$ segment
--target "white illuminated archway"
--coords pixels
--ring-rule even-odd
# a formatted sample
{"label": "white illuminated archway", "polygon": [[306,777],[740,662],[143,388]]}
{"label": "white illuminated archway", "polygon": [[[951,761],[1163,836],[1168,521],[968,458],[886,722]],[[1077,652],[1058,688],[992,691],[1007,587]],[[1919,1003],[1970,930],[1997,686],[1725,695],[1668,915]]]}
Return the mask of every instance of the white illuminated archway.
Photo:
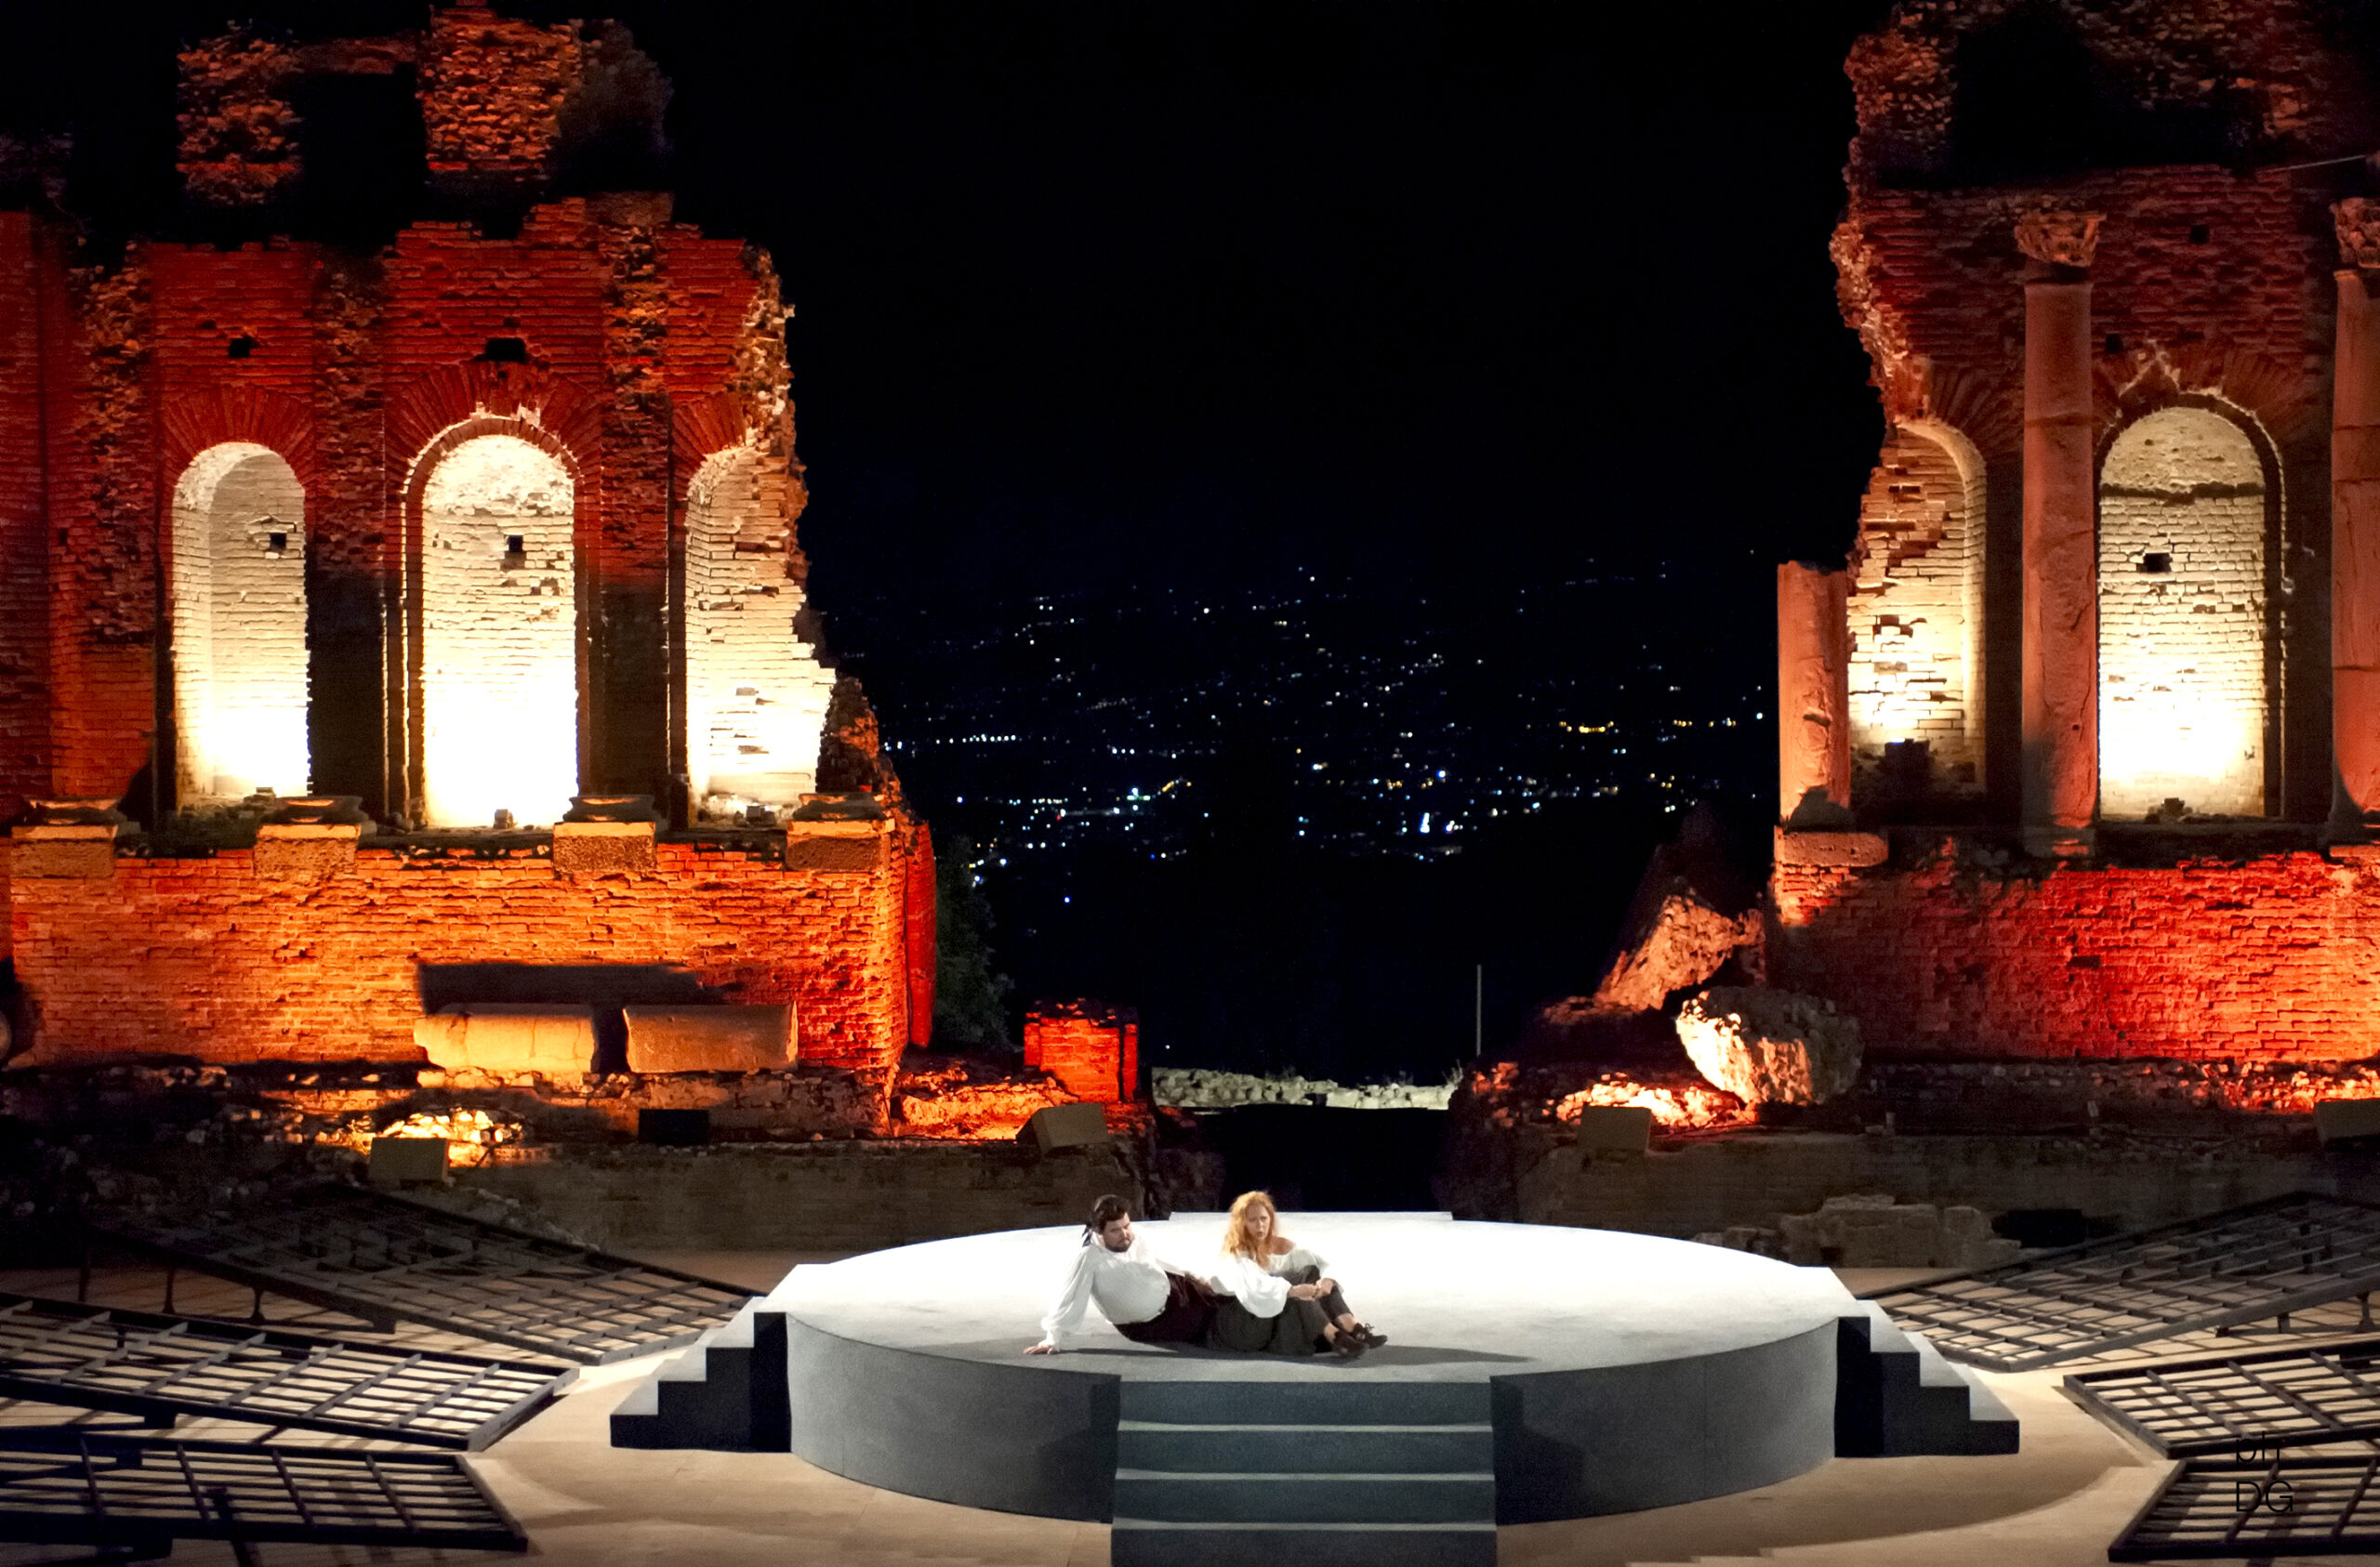
{"label": "white illuminated archway", "polygon": [[2102,466],[2099,498],[2099,719],[2101,815],[2111,820],[2139,820],[2171,798],[2199,814],[2265,815],[2268,723],[2267,492],[2264,464],[2247,430],[2215,411],[2187,406],[2164,409],[2139,419],[2119,435]]}
{"label": "white illuminated archway", "polygon": [[490,434],[465,440],[438,459],[423,488],[420,508],[424,819],[432,827],[487,827],[504,810],[520,825],[548,825],[562,818],[578,785],[578,701],[573,481],[559,458],[516,435]]}
{"label": "white illuminated archway", "polygon": [[789,808],[813,789],[818,751],[832,678],[794,628],[802,593],[786,573],[790,531],[781,508],[769,504],[758,454],[738,450],[716,454],[703,464],[689,488],[685,545],[687,752],[691,793],[698,813],[719,818],[738,815],[747,805]]}
{"label": "white illuminated archway", "polygon": [[264,788],[284,796],[306,794],[310,784],[303,491],[289,464],[264,445],[229,441],[202,451],[184,471],[174,493],[170,572],[173,688],[178,797],[187,802],[236,800]]}

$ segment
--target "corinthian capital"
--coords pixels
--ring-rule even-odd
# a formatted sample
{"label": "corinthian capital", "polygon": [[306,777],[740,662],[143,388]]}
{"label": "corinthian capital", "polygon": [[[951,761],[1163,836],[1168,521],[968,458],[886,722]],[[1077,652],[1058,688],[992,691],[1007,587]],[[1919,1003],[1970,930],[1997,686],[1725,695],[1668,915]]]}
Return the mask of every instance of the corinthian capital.
{"label": "corinthian capital", "polygon": [[2082,269],[2090,268],[2103,215],[2092,212],[2045,208],[2024,213],[2016,225],[2016,245],[2025,256],[2039,263]]}
{"label": "corinthian capital", "polygon": [[2334,203],[2332,208],[2343,266],[2380,269],[2380,204],[2357,196]]}

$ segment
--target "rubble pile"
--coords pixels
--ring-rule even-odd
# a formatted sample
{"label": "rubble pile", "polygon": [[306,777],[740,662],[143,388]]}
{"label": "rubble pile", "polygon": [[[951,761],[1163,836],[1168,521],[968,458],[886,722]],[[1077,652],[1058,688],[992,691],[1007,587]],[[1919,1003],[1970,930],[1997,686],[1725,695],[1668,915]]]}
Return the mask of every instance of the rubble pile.
{"label": "rubble pile", "polygon": [[1848,1093],[1858,1079],[1861,1054],[1858,1021],[1821,998],[1758,987],[1713,986],[1687,1001],[1675,1019],[1679,1041],[1707,1080],[1749,1103],[1818,1104]]}
{"label": "rubble pile", "polygon": [[1333,1080],[1288,1075],[1258,1075],[1217,1070],[1160,1068],[1151,1070],[1152,1096],[1157,1105],[1189,1110],[1216,1110],[1264,1104],[1320,1104],[1330,1108],[1447,1110],[1460,1080],[1460,1073],[1452,1073],[1441,1084],[1422,1084],[1396,1081],[1375,1084],[1343,1085]]}
{"label": "rubble pile", "polygon": [[1758,1253],[1799,1265],[1869,1268],[1982,1269],[2015,1260],[2022,1250],[2017,1242],[1996,1235],[1987,1216],[1973,1206],[1897,1203],[1888,1193],[1841,1195],[1826,1199],[1814,1214],[1780,1216],[1776,1229],[1745,1226],[1695,1235],[1698,1242]]}

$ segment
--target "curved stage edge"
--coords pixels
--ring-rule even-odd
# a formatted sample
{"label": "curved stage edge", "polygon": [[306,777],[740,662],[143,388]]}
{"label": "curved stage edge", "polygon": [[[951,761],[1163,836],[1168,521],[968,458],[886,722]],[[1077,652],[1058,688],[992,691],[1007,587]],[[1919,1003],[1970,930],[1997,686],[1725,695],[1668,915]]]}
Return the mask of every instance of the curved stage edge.
{"label": "curved stage edge", "polygon": [[[1834,1455],[1838,1320],[1859,1310],[1833,1275],[1706,1245],[1620,1232],[1454,1221],[1439,1214],[1285,1214],[1283,1230],[1327,1257],[1358,1312],[1392,1334],[1392,1344],[1354,1363],[1215,1354],[1135,1346],[1093,1318],[1078,1349],[1052,1358],[1022,1355],[1080,1232],[1070,1226],[927,1243],[794,1271],[759,1309],[785,1312],[793,1453],[821,1468],[873,1486],[963,1506],[1094,1521],[1114,1517],[1119,1417],[1130,1381],[1233,1383],[1229,1399],[1295,1404],[1323,1421],[1336,1388],[1421,1382],[1485,1383],[1493,1429],[1497,1522],[1520,1523],[1638,1510],[1758,1488],[1813,1469]],[[1222,1216],[1186,1215],[1137,1226],[1163,1258],[1194,1268],[1213,1251]]]}

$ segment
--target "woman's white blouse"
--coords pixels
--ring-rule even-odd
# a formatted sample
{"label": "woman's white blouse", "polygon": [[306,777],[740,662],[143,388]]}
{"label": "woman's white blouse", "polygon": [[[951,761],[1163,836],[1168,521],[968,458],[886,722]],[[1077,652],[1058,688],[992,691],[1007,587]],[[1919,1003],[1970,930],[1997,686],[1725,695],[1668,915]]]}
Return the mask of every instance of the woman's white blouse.
{"label": "woman's white blouse", "polygon": [[1094,1239],[1079,1246],[1064,1288],[1042,1322],[1045,1343],[1062,1349],[1066,1337],[1081,1331],[1089,1308],[1094,1304],[1112,1324],[1152,1321],[1164,1310],[1170,1291],[1167,1270],[1149,1249],[1145,1239],[1137,1235],[1125,1253],[1115,1253]]}
{"label": "woman's white blouse", "polygon": [[1289,1299],[1289,1282],[1273,1272],[1261,1260],[1225,1252],[1218,1257],[1214,1280],[1215,1288],[1235,1297],[1250,1315],[1260,1318],[1276,1317],[1284,1309]]}
{"label": "woman's white blouse", "polygon": [[1321,1256],[1302,1244],[1298,1244],[1288,1253],[1269,1258],[1267,1266],[1270,1271],[1277,1275],[1293,1273],[1304,1267],[1311,1266],[1317,1270],[1317,1275],[1327,1276],[1329,1271],[1328,1264]]}

